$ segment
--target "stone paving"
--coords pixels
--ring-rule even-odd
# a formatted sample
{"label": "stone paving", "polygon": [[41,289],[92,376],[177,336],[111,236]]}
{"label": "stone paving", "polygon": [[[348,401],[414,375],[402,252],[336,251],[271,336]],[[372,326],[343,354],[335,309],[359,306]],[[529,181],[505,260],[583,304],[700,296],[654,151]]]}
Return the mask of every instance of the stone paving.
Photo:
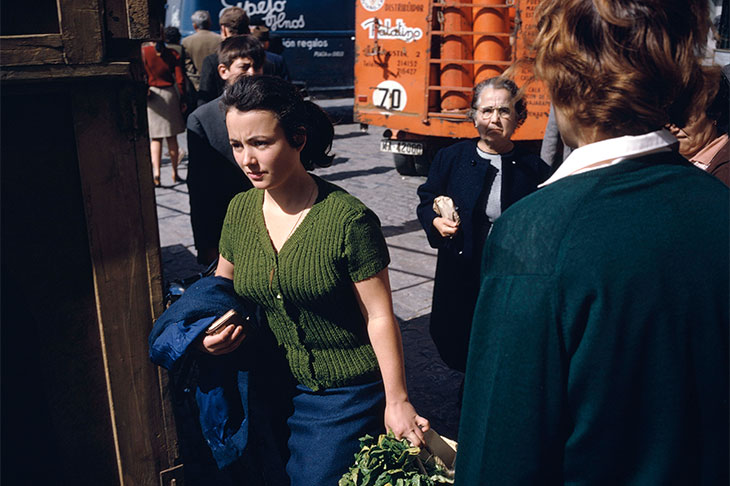
{"label": "stone paving", "polygon": [[[428,244],[415,212],[418,201],[416,189],[426,178],[414,176],[404,177],[395,172],[391,156],[379,152],[379,143],[383,129],[379,127],[369,127],[368,131],[361,131],[360,125],[352,122],[352,100],[324,100],[320,102],[336,123],[332,153],[336,156],[332,167],[315,170],[316,175],[342,187],[362,201],[376,213],[380,219],[390,252],[391,262],[389,269],[395,314],[399,321],[403,338],[409,394],[418,411],[432,422],[432,426],[442,435],[456,439],[458,423],[458,408],[457,397],[462,378],[461,374],[448,369],[439,358],[428,332],[428,328],[436,253]],[[156,189],[156,197],[163,265],[164,281],[189,277],[205,269],[196,263],[189,213],[187,186],[183,183],[171,184],[169,159],[163,159],[162,176],[163,187]],[[186,176],[186,163],[184,160],[179,170],[182,177]],[[183,133],[178,137],[181,147],[186,148],[185,137]]]}

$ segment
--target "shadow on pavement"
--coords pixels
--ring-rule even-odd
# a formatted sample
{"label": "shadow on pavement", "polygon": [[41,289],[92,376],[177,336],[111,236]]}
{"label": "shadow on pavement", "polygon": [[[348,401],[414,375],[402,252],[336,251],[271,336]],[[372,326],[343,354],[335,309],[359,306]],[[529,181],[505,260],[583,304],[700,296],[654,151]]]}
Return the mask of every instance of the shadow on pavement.
{"label": "shadow on pavement", "polygon": [[400,325],[403,341],[407,385],[410,399],[419,414],[430,420],[431,426],[441,435],[457,441],[459,416],[460,412],[459,393],[464,375],[447,367],[440,358],[428,330],[430,313],[407,321],[402,321]]}
{"label": "shadow on pavement", "polygon": [[322,178],[326,180],[331,182],[346,179],[353,177],[363,176],[375,174],[381,174],[395,169],[392,167],[378,166],[370,169],[364,170],[359,170],[339,172],[338,173],[321,175]]}
{"label": "shadow on pavement", "polygon": [[336,156],[333,160],[332,166],[339,164],[345,163],[349,161],[350,159],[346,157],[338,157]]}
{"label": "shadow on pavement", "polygon": [[205,270],[206,267],[197,263],[196,255],[192,253],[189,249],[180,244],[162,247],[161,250],[163,273],[163,280],[166,286],[171,280],[180,279],[185,279]]}
{"label": "shadow on pavement", "polygon": [[354,131],[346,134],[335,134],[334,139],[339,140],[359,137],[366,136],[369,134],[366,132],[358,131]]}
{"label": "shadow on pavement", "polygon": [[383,233],[386,238],[416,231],[420,231],[423,229],[420,223],[417,219],[404,222],[402,225],[397,225],[383,226],[382,229]]}

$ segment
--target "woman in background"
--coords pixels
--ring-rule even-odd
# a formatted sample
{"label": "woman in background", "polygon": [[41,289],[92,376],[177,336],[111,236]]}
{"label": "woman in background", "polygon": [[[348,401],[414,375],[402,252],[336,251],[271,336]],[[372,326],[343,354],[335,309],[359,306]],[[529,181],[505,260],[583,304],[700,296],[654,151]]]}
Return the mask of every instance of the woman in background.
{"label": "woman in background", "polygon": [[[728,114],[730,102],[728,94],[730,81],[727,76],[730,71],[730,64],[723,69],[721,81],[717,87],[708,86],[698,101],[698,106],[703,108],[689,119],[688,123],[682,129],[671,123],[668,128],[671,132],[680,142],[679,152],[696,166],[715,176],[730,187],[730,145],[728,135]],[[707,70],[711,80],[715,78],[711,75],[716,73],[712,70]]]}
{"label": "woman in background", "polygon": [[165,46],[164,42],[160,41],[155,43],[147,43],[142,48],[142,56],[147,76],[148,91],[147,104],[147,112],[154,185],[158,188],[161,184],[160,177],[160,171],[162,152],[162,139],[166,140],[172,167],[172,174],[173,184],[181,181],[177,173],[177,169],[180,157],[176,135],[182,133],[185,129],[182,113],[181,95],[184,94],[184,80],[182,64],[179,54],[173,50]]}
{"label": "woman in background", "polygon": [[[528,115],[526,105],[516,84],[508,78],[496,77],[481,82],[475,87],[469,115],[479,134],[478,138],[457,143],[439,151],[432,164],[427,181],[417,189],[421,201],[416,211],[431,246],[438,249],[438,256],[430,321],[430,333],[441,357],[450,368],[465,372],[469,337],[473,313],[479,291],[479,275],[484,242],[495,220],[513,203],[537,189],[537,185],[547,178],[549,167],[537,156],[514,144],[511,140],[514,131],[523,124]],[[437,214],[433,208],[434,200],[441,195],[450,197],[458,209],[459,223]]]}

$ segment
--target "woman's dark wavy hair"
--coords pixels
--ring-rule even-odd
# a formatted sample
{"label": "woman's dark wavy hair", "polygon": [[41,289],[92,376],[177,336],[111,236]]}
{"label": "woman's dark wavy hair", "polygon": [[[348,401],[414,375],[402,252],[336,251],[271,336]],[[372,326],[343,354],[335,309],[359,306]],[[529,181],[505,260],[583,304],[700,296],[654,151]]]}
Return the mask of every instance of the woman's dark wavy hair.
{"label": "woman's dark wavy hair", "polygon": [[330,167],[334,156],[329,154],[334,134],[334,128],[327,114],[318,106],[310,101],[305,101],[292,84],[278,77],[264,76],[240,76],[233,85],[226,88],[222,100],[222,104],[226,112],[233,109],[243,112],[258,110],[268,111],[274,114],[284,131],[288,143],[293,147],[297,148],[305,144],[300,154],[301,162],[308,171],[316,167]]}
{"label": "woman's dark wavy hair", "polygon": [[517,86],[515,82],[508,78],[503,76],[496,76],[480,82],[474,87],[471,105],[468,115],[471,120],[475,120],[477,110],[479,97],[484,89],[488,87],[495,89],[502,89],[506,90],[511,94],[511,98],[515,103],[515,109],[517,113],[517,123],[516,127],[520,127],[525,121],[528,115],[527,106],[521,91]]}
{"label": "woman's dark wavy hair", "polygon": [[683,127],[697,94],[701,92],[704,84],[700,64],[709,26],[708,4],[707,0],[543,0],[537,8],[538,30],[534,45],[536,49],[536,74],[548,87],[554,104],[579,125],[596,128],[612,136],[638,134],[658,129],[670,122]]}

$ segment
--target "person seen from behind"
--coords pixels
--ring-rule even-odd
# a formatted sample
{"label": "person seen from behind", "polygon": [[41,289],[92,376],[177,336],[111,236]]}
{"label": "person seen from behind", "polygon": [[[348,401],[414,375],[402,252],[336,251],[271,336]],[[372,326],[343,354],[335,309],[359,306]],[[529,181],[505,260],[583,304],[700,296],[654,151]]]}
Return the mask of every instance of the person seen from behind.
{"label": "person seen from behind", "polygon": [[183,132],[185,127],[182,114],[185,108],[184,104],[181,100],[185,92],[182,66],[180,57],[177,52],[165,46],[164,41],[153,43],[148,43],[142,46],[142,59],[144,64],[148,86],[147,101],[147,112],[154,185],[158,188],[161,184],[160,173],[163,138],[167,142],[172,168],[172,183],[180,182],[177,171],[180,155],[177,139],[177,134]]}
{"label": "person seen from behind", "polygon": [[535,70],[550,92],[561,136],[575,149],[539,190],[514,204],[496,222],[486,244],[480,292],[475,311],[467,367],[456,464],[456,485],[629,485],[728,485],[728,346],[730,278],[730,189],[679,155],[677,139],[662,127],[670,123],[684,127],[705,85],[700,63],[708,34],[707,0],[542,0],[535,11],[537,22]]}
{"label": "person seen from behind", "polygon": [[204,58],[215,52],[221,41],[221,37],[216,33],[211,31],[211,20],[210,13],[206,10],[196,10],[191,17],[192,25],[195,33],[186,37],[182,41],[182,45],[185,49],[188,55],[185,63],[185,70],[196,91],[199,89],[200,81]]}

